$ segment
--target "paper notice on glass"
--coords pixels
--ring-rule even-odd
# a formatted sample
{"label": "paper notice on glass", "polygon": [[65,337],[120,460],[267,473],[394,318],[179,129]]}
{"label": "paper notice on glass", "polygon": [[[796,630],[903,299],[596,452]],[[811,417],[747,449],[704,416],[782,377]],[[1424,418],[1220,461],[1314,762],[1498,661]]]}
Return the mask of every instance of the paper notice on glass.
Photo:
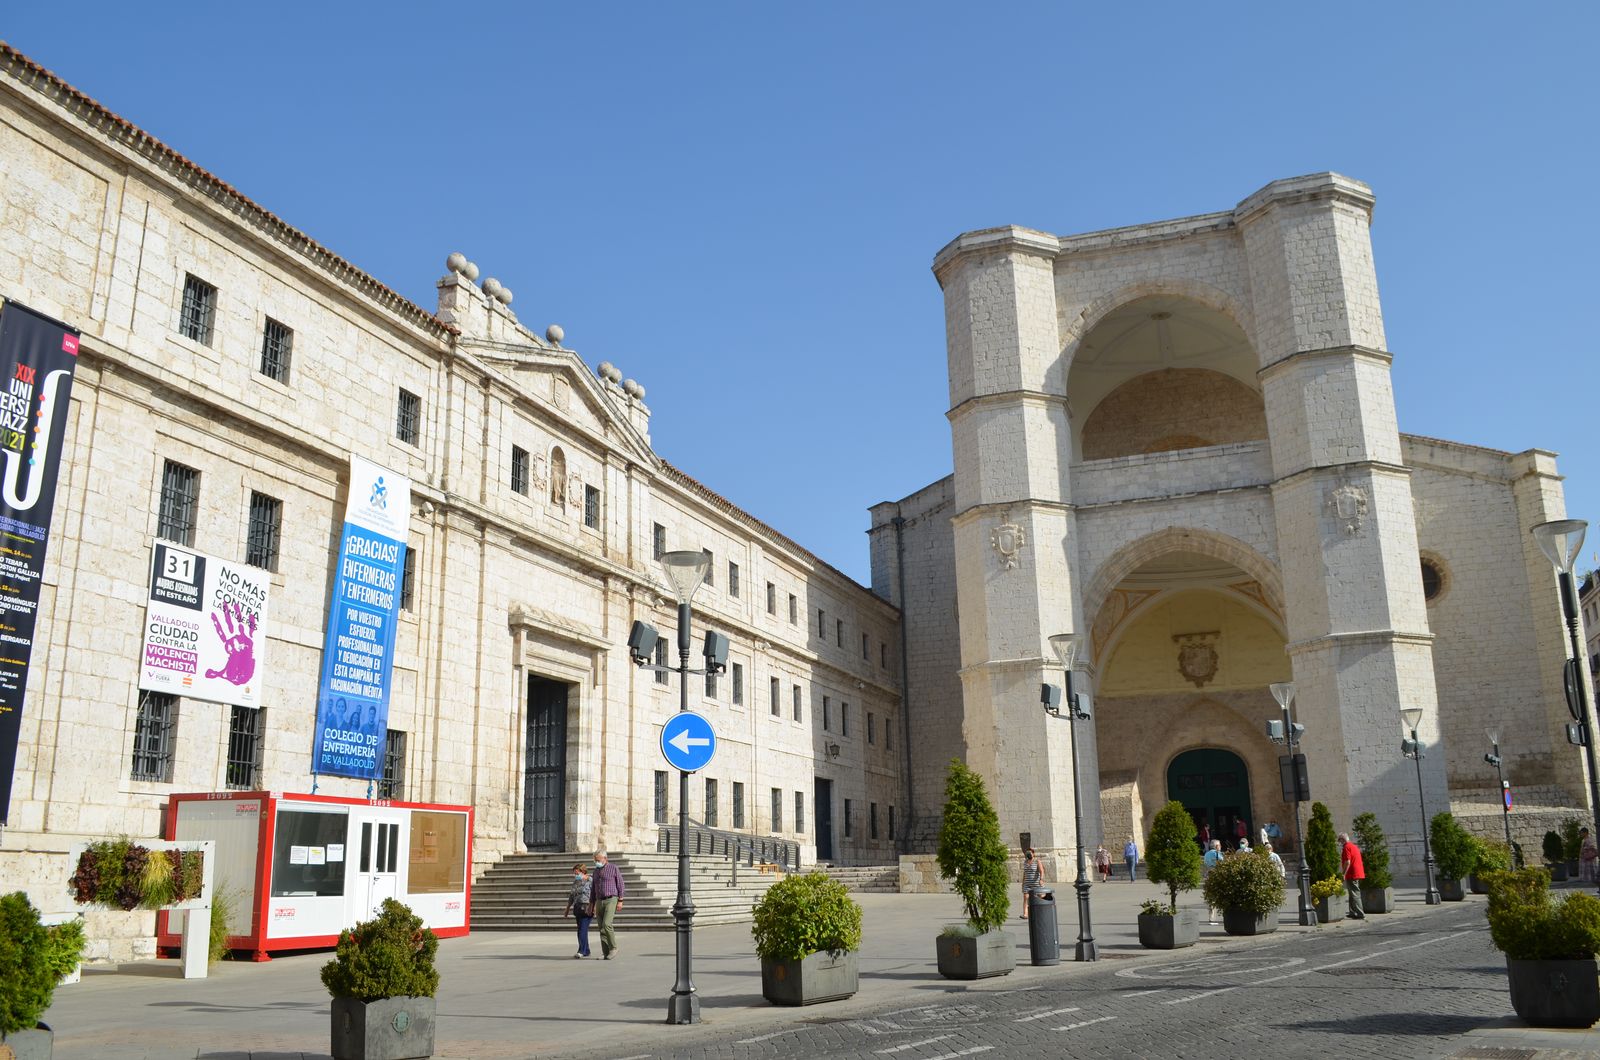
{"label": "paper notice on glass", "polygon": [[342,862],[344,859],[344,844],[331,844],[326,847],[326,859],[328,863]]}
{"label": "paper notice on glass", "polygon": [[308,863],[309,849],[307,846],[296,846],[292,845],[290,849],[289,864],[302,865]]}
{"label": "paper notice on glass", "polygon": [[308,850],[308,864],[315,865],[321,865],[326,863],[325,848],[321,846],[311,846]]}

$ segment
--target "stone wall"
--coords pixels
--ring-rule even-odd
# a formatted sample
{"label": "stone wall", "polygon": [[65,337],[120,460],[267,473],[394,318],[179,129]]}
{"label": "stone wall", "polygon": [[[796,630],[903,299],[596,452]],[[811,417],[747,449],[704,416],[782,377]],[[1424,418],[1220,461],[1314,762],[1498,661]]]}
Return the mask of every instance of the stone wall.
{"label": "stone wall", "polygon": [[1185,368],[1150,371],[1120,385],[1095,407],[1082,428],[1082,460],[1092,461],[1121,456],[1158,453],[1266,439],[1268,431],[1260,392],[1223,373],[1207,369]]}

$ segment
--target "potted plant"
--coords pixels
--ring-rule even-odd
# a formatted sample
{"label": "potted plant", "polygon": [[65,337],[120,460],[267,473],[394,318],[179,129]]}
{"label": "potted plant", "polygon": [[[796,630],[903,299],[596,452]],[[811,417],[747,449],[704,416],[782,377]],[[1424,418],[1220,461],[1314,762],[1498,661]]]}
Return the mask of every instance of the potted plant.
{"label": "potted plant", "polygon": [[1595,958],[1600,949],[1600,900],[1586,893],[1572,892],[1560,903],[1551,902],[1548,875],[1541,868],[1489,874],[1488,918],[1492,943],[1506,955],[1511,1000],[1518,1017],[1533,1026],[1590,1027],[1600,1018],[1600,977]]}
{"label": "potted plant", "polygon": [[434,963],[439,940],[406,905],[393,899],[384,899],[378,916],[341,932],[334,959],[323,966],[320,977],[332,996],[331,1053],[335,1060],[412,1060],[433,1055],[438,973]]}
{"label": "potted plant", "polygon": [[1340,876],[1340,853],[1331,814],[1326,804],[1314,801],[1304,839],[1305,855],[1312,881],[1321,881]]}
{"label": "potted plant", "polygon": [[1560,826],[1563,846],[1563,857],[1565,861],[1569,878],[1576,878],[1580,875],[1581,835],[1582,823],[1576,818],[1569,818]]}
{"label": "potted plant", "polygon": [[1555,883],[1568,880],[1568,875],[1564,852],[1564,846],[1561,835],[1557,831],[1549,830],[1544,835],[1542,846],[1543,857]]}
{"label": "potted plant", "polygon": [[762,994],[766,1000],[779,1005],[805,1005],[848,998],[858,990],[858,955],[862,926],[862,908],[850,897],[847,886],[818,871],[804,875],[791,875],[771,886],[753,907],[752,933],[762,969]]}
{"label": "potted plant", "polygon": [[1364,911],[1368,913],[1388,913],[1394,908],[1393,879],[1389,866],[1390,858],[1385,835],[1374,813],[1367,812],[1357,816],[1353,822],[1354,838],[1361,850],[1366,874],[1361,886],[1361,894]]}
{"label": "potted plant", "polygon": [[1222,909],[1224,930],[1231,935],[1253,935],[1278,930],[1277,911],[1283,903],[1285,890],[1284,879],[1265,853],[1241,851],[1228,856],[1211,869],[1201,889],[1209,906]]}
{"label": "potted plant", "polygon": [[935,939],[939,973],[951,979],[973,979],[1008,974],[1015,968],[1015,946],[1003,926],[1009,909],[1008,853],[1000,834],[998,820],[981,777],[958,760],[952,760],[945,790],[946,799],[936,855],[940,875],[950,883],[964,905],[966,924],[947,929]]}
{"label": "potted plant", "polygon": [[50,1007],[54,990],[63,977],[75,970],[81,958],[84,940],[81,923],[75,921],[49,928],[41,924],[39,915],[24,893],[16,892],[0,898],[0,1047],[21,1060],[48,1060],[52,1053],[53,1035],[49,1027],[39,1022],[39,1017]]}
{"label": "potted plant", "polygon": [[1198,913],[1194,910],[1178,910],[1177,892],[1191,890],[1200,885],[1202,860],[1197,843],[1197,833],[1193,818],[1181,802],[1171,800],[1154,817],[1145,852],[1148,879],[1154,883],[1165,884],[1169,891],[1169,902],[1165,904],[1155,900],[1144,902],[1138,919],[1139,942],[1146,948],[1170,949],[1195,945],[1199,936]]}
{"label": "potted plant", "polygon": [[1339,900],[1345,896],[1346,892],[1344,882],[1337,875],[1314,882],[1311,886],[1310,894],[1319,923],[1328,923],[1344,919],[1344,907]]}
{"label": "potted plant", "polygon": [[1489,873],[1510,871],[1513,867],[1511,850],[1502,842],[1479,840],[1475,842],[1476,861],[1469,879],[1470,891],[1475,894],[1488,894],[1486,879]]}
{"label": "potted plant", "polygon": [[1439,874],[1438,887],[1444,901],[1463,901],[1465,895],[1463,883],[1476,867],[1478,841],[1464,830],[1448,810],[1434,815],[1430,825],[1430,842]]}

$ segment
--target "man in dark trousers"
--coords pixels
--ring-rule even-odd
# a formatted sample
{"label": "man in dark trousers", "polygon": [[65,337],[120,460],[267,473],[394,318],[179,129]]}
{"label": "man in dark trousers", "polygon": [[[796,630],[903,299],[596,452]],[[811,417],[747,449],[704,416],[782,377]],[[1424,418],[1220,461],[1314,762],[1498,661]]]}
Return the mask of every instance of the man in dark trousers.
{"label": "man in dark trousers", "polygon": [[1364,910],[1361,895],[1361,888],[1364,877],[1364,867],[1361,850],[1350,839],[1348,834],[1341,833],[1338,838],[1341,849],[1341,870],[1348,898],[1348,915],[1351,919],[1364,920]]}
{"label": "man in dark trousers", "polygon": [[609,961],[619,950],[613,924],[615,914],[620,910],[625,893],[623,880],[618,869],[609,862],[606,850],[596,851],[593,891],[604,959]]}

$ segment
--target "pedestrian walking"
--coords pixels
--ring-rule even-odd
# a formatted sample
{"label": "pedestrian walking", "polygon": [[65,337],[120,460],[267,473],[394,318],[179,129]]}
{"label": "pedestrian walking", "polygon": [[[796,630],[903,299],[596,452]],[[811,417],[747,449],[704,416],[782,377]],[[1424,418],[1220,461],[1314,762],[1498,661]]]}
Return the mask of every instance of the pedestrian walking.
{"label": "pedestrian walking", "polygon": [[[1203,860],[1203,873],[1208,876],[1210,871],[1223,861],[1223,856],[1220,840],[1211,840]],[[1208,906],[1209,918],[1209,924],[1217,924],[1217,912],[1215,907]]]}
{"label": "pedestrian walking", "polygon": [[1042,887],[1042,865],[1032,847],[1024,848],[1023,877],[1023,898],[1022,919],[1028,919],[1033,897]]}
{"label": "pedestrian walking", "polygon": [[1135,882],[1136,878],[1136,870],[1138,859],[1138,850],[1133,836],[1129,835],[1123,854],[1128,870],[1130,883]]}
{"label": "pedestrian walking", "polygon": [[1350,839],[1348,834],[1341,833],[1338,837],[1341,848],[1341,870],[1348,899],[1348,916],[1353,919],[1361,920],[1365,918],[1361,895],[1361,885],[1365,875],[1361,851]]}
{"label": "pedestrian walking", "polygon": [[592,883],[592,892],[600,931],[603,959],[611,960],[619,950],[614,927],[614,917],[621,908],[625,894],[625,887],[619,870],[610,863],[606,851],[602,849],[595,853],[595,871]]}
{"label": "pedestrian walking", "polygon": [[1263,824],[1259,830],[1258,841],[1258,845],[1263,846],[1270,846],[1271,840],[1267,825]]}
{"label": "pedestrian walking", "polygon": [[1580,832],[1580,879],[1585,882],[1596,882],[1597,856],[1600,856],[1600,849],[1597,848],[1595,839],[1587,828],[1582,828]]}
{"label": "pedestrian walking", "polygon": [[1270,842],[1263,842],[1261,849],[1266,852],[1270,861],[1280,874],[1280,878],[1286,880],[1286,869],[1280,856],[1274,850]]}
{"label": "pedestrian walking", "polygon": [[565,914],[575,917],[576,924],[578,948],[574,958],[586,958],[591,956],[588,938],[589,927],[594,914],[592,891],[592,881],[585,865],[580,863],[573,866],[573,877]]}
{"label": "pedestrian walking", "polygon": [[1111,870],[1111,861],[1109,853],[1101,842],[1097,847],[1094,857],[1096,868],[1103,882],[1108,882]]}
{"label": "pedestrian walking", "polygon": [[1248,848],[1248,844],[1247,840],[1249,832],[1248,826],[1243,817],[1235,818],[1234,831],[1234,838],[1239,841],[1242,847]]}

